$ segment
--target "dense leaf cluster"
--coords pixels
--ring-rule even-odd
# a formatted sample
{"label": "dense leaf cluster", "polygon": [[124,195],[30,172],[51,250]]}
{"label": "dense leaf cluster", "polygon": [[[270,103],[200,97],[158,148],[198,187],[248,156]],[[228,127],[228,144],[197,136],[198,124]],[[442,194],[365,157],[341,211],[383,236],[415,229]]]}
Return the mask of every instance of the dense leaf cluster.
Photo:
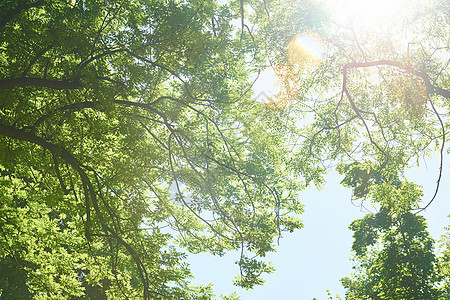
{"label": "dense leaf cluster", "polygon": [[236,4],[220,5],[213,1],[39,1],[1,1],[0,6],[0,200],[0,226],[1,296],[17,295],[42,299],[65,298],[120,299],[140,297],[147,299],[184,299],[213,297],[210,287],[189,287],[190,274],[184,259],[183,248],[193,253],[208,251],[219,256],[229,250],[239,250],[238,263],[241,271],[235,283],[246,288],[262,283],[261,273],[273,271],[269,264],[255,260],[274,250],[274,241],[284,230],[291,231],[302,226],[294,215],[303,211],[296,195],[303,185],[299,172],[290,165],[285,135],[280,131],[283,112],[270,110],[252,99],[250,72],[253,68],[247,59],[261,60],[250,33],[238,33],[232,21],[244,18]]}

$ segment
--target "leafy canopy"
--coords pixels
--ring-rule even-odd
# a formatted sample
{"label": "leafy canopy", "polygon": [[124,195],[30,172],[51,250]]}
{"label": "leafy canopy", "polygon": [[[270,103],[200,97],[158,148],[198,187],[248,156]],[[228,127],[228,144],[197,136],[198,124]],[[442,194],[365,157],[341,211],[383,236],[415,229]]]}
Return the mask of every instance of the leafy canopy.
{"label": "leafy canopy", "polygon": [[[435,196],[423,201],[420,187],[405,179],[404,170],[418,163],[420,157],[437,151],[441,158],[436,193],[442,173],[448,121],[445,114],[450,96],[448,57],[449,2],[442,0],[408,2],[398,14],[381,24],[367,27],[361,19],[345,20],[315,1],[272,0],[260,1],[182,1],[34,0],[0,1],[0,295],[44,299],[76,298],[212,299],[211,286],[192,287],[184,251],[223,255],[226,251],[239,250],[237,285],[248,289],[263,282],[261,274],[274,271],[268,263],[257,259],[275,250],[275,242],[285,230],[290,232],[303,226],[297,216],[303,211],[297,193],[312,183],[321,186],[326,170],[335,166],[343,176],[342,184],[353,189],[353,199],[376,206],[380,210],[352,223],[357,273],[343,281],[350,299],[413,299],[448,295],[448,250],[438,260],[433,253],[433,242],[426,230],[425,220],[417,214],[433,202]],[[272,66],[280,79],[281,91],[265,104],[254,101],[251,89],[254,75]]]}
{"label": "leafy canopy", "polygon": [[275,250],[274,242],[283,232],[301,228],[301,223],[295,216],[303,211],[296,194],[305,184],[300,172],[291,165],[286,135],[282,130],[284,112],[271,110],[252,100],[250,75],[253,68],[264,61],[264,55],[259,53],[254,39],[249,32],[237,32],[232,22],[245,17],[236,1],[222,6],[214,1],[61,1],[2,1],[0,5],[0,194],[0,218],[1,296],[21,295],[25,298],[115,298],[173,299],[212,298],[211,287],[190,287],[191,275],[184,260],[183,250],[221,255],[230,250],[240,250],[238,285],[248,289],[263,282],[261,273],[273,271],[267,263],[255,259]]}

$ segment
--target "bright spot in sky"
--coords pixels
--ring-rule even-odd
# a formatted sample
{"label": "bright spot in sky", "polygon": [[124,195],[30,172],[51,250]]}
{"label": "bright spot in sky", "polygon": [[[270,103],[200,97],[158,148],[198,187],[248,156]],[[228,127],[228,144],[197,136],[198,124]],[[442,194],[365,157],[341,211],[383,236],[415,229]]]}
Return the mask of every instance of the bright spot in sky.
{"label": "bright spot in sky", "polygon": [[282,109],[293,103],[298,96],[301,86],[299,83],[299,73],[311,70],[319,65],[325,52],[322,39],[319,35],[311,32],[297,34],[293,37],[287,46],[286,52],[288,63],[279,63],[273,66],[270,66],[264,70],[256,81],[253,87],[256,97],[256,101],[264,103],[271,108]]}
{"label": "bright spot in sky", "polygon": [[256,101],[267,104],[273,96],[280,92],[280,87],[276,79],[276,74],[273,67],[269,66],[259,74],[259,76],[253,86],[253,90],[255,94]]}
{"label": "bright spot in sky", "polygon": [[288,46],[287,52],[289,60],[291,64],[296,65],[303,67],[312,67],[318,64],[324,53],[323,45],[319,36],[315,34],[297,34],[291,41]]}
{"label": "bright spot in sky", "polygon": [[355,21],[367,24],[381,24],[395,17],[406,4],[406,0],[327,0],[331,10],[335,16],[340,21],[349,22]]}

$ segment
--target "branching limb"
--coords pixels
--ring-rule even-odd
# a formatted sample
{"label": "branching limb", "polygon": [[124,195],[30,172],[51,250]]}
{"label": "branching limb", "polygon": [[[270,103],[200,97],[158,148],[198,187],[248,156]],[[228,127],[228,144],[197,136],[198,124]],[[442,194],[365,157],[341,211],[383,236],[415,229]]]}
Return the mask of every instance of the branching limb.
{"label": "branching limb", "polygon": [[309,154],[312,154],[312,146],[314,143],[315,138],[322,132],[326,130],[333,130],[338,129],[343,126],[349,123],[358,117],[356,116],[352,116],[352,117],[344,121],[343,122],[331,127],[332,126],[323,127],[318,131],[314,133],[313,137],[311,139],[309,150]]}
{"label": "branching limb", "polygon": [[82,181],[86,199],[85,204],[86,213],[87,217],[86,234],[86,238],[91,241],[89,225],[90,219],[90,206],[88,185],[89,179],[87,175],[81,167],[80,162],[74,157],[65,149],[49,142],[40,137],[37,136],[32,133],[21,130],[2,124],[0,124],[0,135],[23,141],[27,141],[40,146],[49,151],[55,156],[58,156],[62,158],[71,166],[75,169],[80,176]]}
{"label": "branching limb", "polygon": [[92,241],[92,238],[90,230],[90,200],[92,201],[93,207],[105,233],[108,233],[124,247],[131,256],[137,267],[140,279],[143,284],[143,299],[147,300],[150,299],[148,286],[149,284],[148,275],[144,265],[139,256],[132,246],[128,243],[114,230],[108,225],[98,205],[97,196],[93,185],[87,174],[83,169],[81,164],[72,154],[62,147],[49,142],[42,138],[37,136],[32,133],[21,130],[0,123],[0,135],[19,140],[30,142],[41,147],[62,158],[79,174],[82,184],[85,196],[85,206],[87,217],[87,221],[85,229],[85,234],[88,241]]}
{"label": "branching limb", "polygon": [[417,70],[410,66],[406,66],[398,62],[389,60],[380,60],[376,61],[362,62],[357,62],[349,63],[344,65],[344,72],[349,69],[356,68],[364,68],[378,66],[392,66],[404,71],[410,74],[420,77],[424,82],[428,90],[432,93],[437,94],[445,98],[450,99],[450,90],[444,89],[438,86],[433,85],[429,76],[425,73],[419,70]]}
{"label": "branching limb", "polygon": [[368,135],[370,141],[386,158],[388,157],[386,153],[384,151],[375,141],[372,137],[372,135],[368,126],[365,120],[362,116],[359,109],[358,108],[355,103],[347,88],[347,67],[344,66],[343,73],[343,90],[349,101],[353,110],[354,110],[358,118],[362,121]]}
{"label": "branching limb", "polygon": [[193,210],[191,206],[187,204],[182,193],[179,183],[178,178],[175,173],[175,170],[173,164],[173,157],[171,145],[171,137],[173,133],[169,137],[168,145],[169,153],[169,158],[171,171],[174,177],[174,179],[178,194],[180,195],[180,198],[184,205],[186,207],[200,220],[208,226],[212,231],[213,232],[219,236],[228,240],[233,241],[229,237],[222,234],[215,229],[210,223],[200,216],[197,212]]}
{"label": "branching limb", "polygon": [[440,151],[440,162],[438,179],[437,179],[435,191],[431,199],[427,204],[427,205],[420,209],[417,213],[419,213],[428,208],[435,199],[438,193],[443,169],[443,160],[445,143],[446,139],[445,126],[442,120],[442,119],[436,109],[432,100],[428,97],[431,107],[439,121],[441,127],[442,133],[442,141]]}
{"label": "branching limb", "polygon": [[60,185],[65,195],[66,195],[70,192],[67,189],[61,176],[59,167],[58,160],[55,154],[52,153],[52,155],[54,163],[56,175],[60,183]]}
{"label": "branching limb", "polygon": [[[36,54],[36,56],[32,59],[28,65],[22,73],[21,78],[24,78],[31,68],[36,62],[40,57],[41,57],[55,45],[51,44]],[[44,77],[45,79],[45,76]]]}
{"label": "branching limb", "polygon": [[67,80],[60,81],[37,78],[23,77],[25,78],[11,79],[6,79],[0,80],[0,89],[12,89],[18,87],[42,87],[49,88],[57,90],[72,89],[82,89],[82,84],[77,78],[71,81]]}
{"label": "branching limb", "polygon": [[[398,62],[389,60],[377,60],[379,61],[360,62],[356,62],[345,64],[343,68],[343,90],[350,102],[353,109],[364,124],[369,135],[370,140],[380,151],[384,153],[380,148],[373,140],[370,134],[368,127],[365,122],[360,113],[361,112],[356,106],[346,86],[347,76],[347,70],[354,68],[363,68],[385,66],[391,66],[418,77],[422,79],[429,93],[439,95],[447,99],[450,99],[450,90],[444,89],[438,86],[436,86],[434,81],[432,82],[429,76],[425,72],[415,69],[408,65],[405,66]],[[435,191],[431,199],[424,207],[419,209],[416,213],[419,213],[426,209],[436,198],[439,188],[442,175],[443,163],[443,154],[445,145],[446,137],[445,127],[443,121],[429,95],[428,98],[433,112],[438,119],[442,132],[442,139],[440,151],[440,162],[438,179],[437,179]]]}

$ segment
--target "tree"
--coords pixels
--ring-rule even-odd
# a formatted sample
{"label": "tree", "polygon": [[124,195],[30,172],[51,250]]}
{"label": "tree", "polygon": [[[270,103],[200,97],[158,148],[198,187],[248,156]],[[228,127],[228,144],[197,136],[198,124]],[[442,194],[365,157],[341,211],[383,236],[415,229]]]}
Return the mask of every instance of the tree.
{"label": "tree", "polygon": [[[379,205],[381,215],[388,214],[396,226],[377,224],[372,215],[352,225],[357,233],[359,224],[369,224],[385,249],[398,249],[407,254],[410,240],[398,238],[407,230],[398,224],[411,223],[416,230],[407,235],[428,259],[431,249],[423,219],[416,214],[433,202],[440,183],[448,122],[446,115],[449,97],[448,48],[448,0],[411,1],[381,26],[366,26],[364,19],[343,21],[316,1],[272,0],[261,1],[243,0],[220,4],[213,1],[182,1],[33,0],[0,1],[0,200],[0,251],[2,295],[41,298],[105,298],[184,299],[213,297],[210,287],[191,287],[183,250],[221,255],[228,250],[240,250],[238,285],[248,289],[263,282],[260,274],[273,271],[269,265],[256,259],[275,249],[275,241],[284,232],[302,227],[295,215],[303,211],[297,193],[312,183],[321,185],[325,171],[336,166],[344,177],[343,184],[353,188],[353,200]],[[419,163],[419,158],[436,150],[441,157],[435,196],[420,203],[415,188],[404,177],[404,169]],[[252,76],[273,65],[283,88],[266,106],[251,99]],[[412,277],[433,295],[435,262],[407,270],[427,270],[425,278]],[[378,266],[384,271],[390,252],[374,252],[366,267]],[[405,194],[394,205],[379,194],[387,190]]]}
{"label": "tree", "polygon": [[368,214],[362,219],[354,221],[349,227],[354,233],[354,242],[352,248],[355,254],[356,266],[354,267],[356,271],[351,278],[346,277],[341,281],[347,290],[346,299],[441,299],[438,284],[440,280],[437,268],[437,261],[433,252],[433,241],[426,229],[426,223],[423,217],[410,212],[412,204],[420,200],[421,192],[416,186],[410,183],[404,182],[395,187],[389,186],[381,186],[376,189],[374,196],[381,205],[379,212],[375,214]]}
{"label": "tree", "polygon": [[[367,174],[355,178],[359,183],[354,195],[354,199],[364,199],[373,184],[393,182],[402,175],[405,168],[418,164],[422,154],[427,155],[436,151],[442,155],[445,148],[445,137],[447,122],[443,114],[447,108],[446,103],[450,96],[448,65],[448,39],[444,32],[448,32],[449,24],[447,13],[450,9],[446,1],[433,1],[428,4],[419,1],[403,6],[394,19],[382,20],[382,25],[366,25],[363,20],[357,18],[345,23],[329,15],[324,17],[323,26],[318,26],[315,32],[295,35],[291,45],[293,55],[284,57],[274,62],[280,70],[279,77],[286,83],[285,93],[295,91],[295,100],[288,104],[293,113],[289,117],[313,122],[303,122],[296,135],[300,141],[297,154],[299,162],[314,160],[325,167],[342,163],[348,164],[347,172],[356,172],[355,164]],[[311,54],[310,44],[317,44],[318,54]],[[441,165],[437,178],[443,173]]]}
{"label": "tree", "polygon": [[[448,129],[448,102],[450,98],[449,49],[448,33],[450,29],[448,14],[450,7],[448,1],[408,1],[386,18],[382,18],[390,7],[380,7],[380,13],[372,23],[365,14],[344,17],[346,10],[339,7],[342,16],[316,10],[321,19],[312,30],[291,34],[291,40],[284,43],[287,55],[276,57],[273,63],[281,84],[281,90],[269,106],[292,111],[289,118],[294,118],[301,127],[292,129],[296,144],[296,165],[308,164],[322,167],[321,173],[335,167],[343,177],[342,184],[353,189],[352,201],[364,210],[368,208],[378,211],[352,223],[355,241],[353,247],[356,258],[356,274],[343,280],[348,299],[446,299],[441,286],[448,286],[448,276],[441,282],[448,258],[445,254],[439,259],[434,256],[432,239],[426,230],[425,219],[419,214],[432,204],[438,192],[443,171],[443,160]],[[430,198],[421,199],[420,188],[407,180],[404,170],[420,164],[422,157],[436,153],[440,156],[440,166],[437,172],[435,192]]]}
{"label": "tree", "polygon": [[439,259],[438,263],[440,274],[442,277],[442,286],[441,288],[444,299],[450,297],[450,225],[446,229],[445,235],[442,236],[441,243],[441,247],[442,253]]}
{"label": "tree", "polygon": [[[444,266],[449,257],[435,258],[433,250],[434,242],[426,230],[425,219],[418,214],[433,202],[438,192],[443,168],[443,157],[446,145],[448,101],[450,97],[450,77],[448,71],[448,36],[442,32],[449,32],[450,25],[448,15],[450,8],[448,2],[436,1],[425,4],[422,0],[405,4],[397,14],[377,25],[366,25],[364,20],[356,18],[344,25],[342,19],[318,29],[314,34],[308,33],[297,36],[292,44],[294,54],[282,61],[279,75],[285,84],[287,93],[282,90],[278,103],[286,99],[285,95],[292,91],[297,95],[287,105],[296,108],[295,112],[302,111],[301,118],[314,121],[307,122],[299,132],[298,139],[303,141],[300,145],[297,158],[299,163],[313,160],[325,170],[334,166],[343,176],[342,184],[353,189],[352,201],[364,209],[369,208],[378,211],[352,223],[350,227],[354,232],[355,274],[342,280],[349,299],[446,299],[442,287],[448,285],[448,278],[440,278],[443,274],[438,265]],[[408,181],[404,174],[405,169],[419,164],[421,157],[437,152],[440,157],[440,166],[434,195],[428,199],[422,199],[420,188]],[[305,38],[309,38],[309,43],[316,41],[324,52],[314,61],[306,48]]]}
{"label": "tree", "polygon": [[[239,266],[241,271],[236,284],[246,288],[262,283],[261,273],[273,271],[269,265],[256,259],[274,250],[274,241],[284,230],[291,231],[302,226],[294,215],[303,211],[295,195],[304,185],[298,170],[291,165],[282,125],[285,112],[271,110],[252,100],[250,74],[253,64],[246,60],[261,61],[251,34],[244,23],[245,15],[236,2],[222,6],[213,1],[58,1],[1,1],[0,14],[0,171],[0,221],[1,295],[43,299],[120,299],[138,297],[146,299],[208,299],[213,296],[210,287],[189,287],[190,273],[184,261],[183,248],[191,252],[207,251],[218,256],[229,250],[240,250]],[[242,32],[236,33],[231,23],[236,19],[242,20]]]}

